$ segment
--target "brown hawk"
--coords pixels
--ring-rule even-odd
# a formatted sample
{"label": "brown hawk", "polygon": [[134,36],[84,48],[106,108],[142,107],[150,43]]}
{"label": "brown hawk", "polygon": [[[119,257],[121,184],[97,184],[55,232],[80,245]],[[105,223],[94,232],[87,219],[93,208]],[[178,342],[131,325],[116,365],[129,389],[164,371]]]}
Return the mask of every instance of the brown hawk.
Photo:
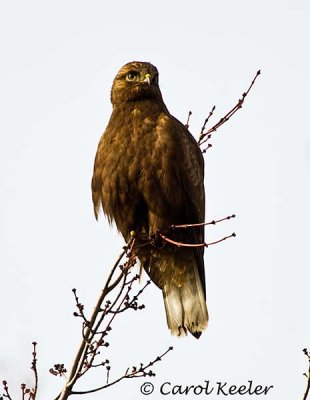
{"label": "brown hawk", "polygon": [[185,126],[170,114],[163,101],[158,82],[158,72],[155,66],[146,62],[130,62],[121,68],[114,80],[111,92],[111,99],[113,110],[107,127],[100,140],[95,160],[92,182],[92,195],[96,219],[101,206],[110,223],[114,220],[125,241],[130,240],[131,232],[135,231],[137,254],[142,266],[156,285],[162,290],[163,294],[168,326],[172,333],[179,336],[190,332],[198,338],[207,325],[208,315],[205,298],[205,280],[203,256],[203,247],[189,247],[177,246],[160,239],[157,231],[166,232],[166,236],[180,243],[196,244],[204,242],[204,228],[170,229],[170,225],[200,223],[204,221],[205,208],[204,187],[204,160],[196,141]]}

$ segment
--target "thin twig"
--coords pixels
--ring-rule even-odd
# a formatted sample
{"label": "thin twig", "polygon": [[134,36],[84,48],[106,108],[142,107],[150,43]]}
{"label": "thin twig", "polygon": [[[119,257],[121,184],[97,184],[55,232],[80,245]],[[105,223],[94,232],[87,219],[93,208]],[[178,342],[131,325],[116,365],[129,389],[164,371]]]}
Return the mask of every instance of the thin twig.
{"label": "thin twig", "polygon": [[235,237],[236,237],[236,233],[232,233],[232,234],[222,238],[218,240],[213,242],[209,242],[206,246],[206,247],[210,247],[209,246],[217,244],[230,238]]}
{"label": "thin twig", "polygon": [[208,248],[210,246],[221,242],[229,238],[237,236],[235,235],[237,234],[233,233],[230,235],[222,238],[216,241],[208,243],[196,243],[192,244],[190,243],[178,242],[173,240],[169,238],[163,234],[159,232],[158,235],[165,241],[178,247],[188,247],[195,248],[204,247]]}
{"label": "thin twig", "polygon": [[305,348],[306,349],[303,349],[304,354],[305,354],[308,359],[308,373],[304,373],[304,377],[305,375],[307,379],[307,384],[305,392],[303,397],[302,400],[306,400],[308,396],[310,389],[310,355],[309,350]]}
{"label": "thin twig", "polygon": [[210,143],[208,143],[207,147],[202,150],[202,152],[203,154],[207,152],[207,150],[213,147],[214,146]]}
{"label": "thin twig", "polygon": [[178,229],[181,228],[185,228],[198,227],[210,225],[215,225],[226,220],[231,220],[229,219],[234,218],[237,216],[234,214],[231,215],[217,220],[213,220],[208,222],[199,223],[195,224],[190,224],[172,225],[168,227],[174,229],[176,228]]}
{"label": "thin twig", "polygon": [[81,318],[84,320],[85,326],[88,326],[89,321],[86,318],[84,312],[84,307],[79,301],[76,291],[75,287],[72,291],[73,292],[76,304],[77,309],[78,307],[79,313],[75,312],[72,314],[75,316],[83,317]]}
{"label": "thin twig", "polygon": [[209,120],[213,114],[216,108],[216,106],[214,105],[209,113],[207,118],[206,118],[202,127],[201,130],[199,137],[201,137],[204,133],[204,131],[208,122],[209,122]]}
{"label": "thin twig", "polygon": [[185,125],[185,126],[188,130],[189,126],[190,118],[192,114],[192,113],[190,110],[188,113],[187,121]]}
{"label": "thin twig", "polygon": [[32,343],[33,347],[33,351],[32,355],[33,357],[31,367],[32,371],[33,370],[35,378],[35,384],[32,393],[32,398],[35,399],[36,399],[38,388],[38,377],[37,364],[37,360],[36,355],[37,357],[36,349],[37,343],[35,342]]}
{"label": "thin twig", "polygon": [[205,243],[197,243],[193,244],[180,242],[175,241],[169,238],[163,234],[159,232],[158,234],[162,240],[163,239],[165,241],[178,247],[189,247],[194,248],[203,247],[207,247],[207,244]]}
{"label": "thin twig", "polygon": [[26,385],[23,383],[22,385],[21,383],[22,398],[22,400],[25,400],[26,389]]}

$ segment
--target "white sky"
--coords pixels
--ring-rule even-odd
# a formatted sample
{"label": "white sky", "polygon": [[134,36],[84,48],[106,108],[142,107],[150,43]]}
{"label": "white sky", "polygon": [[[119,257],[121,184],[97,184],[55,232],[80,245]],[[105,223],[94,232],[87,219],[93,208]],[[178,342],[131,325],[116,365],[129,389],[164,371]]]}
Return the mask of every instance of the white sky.
{"label": "white sky", "polygon": [[[149,61],[158,67],[163,97],[171,113],[185,122],[188,110],[192,110],[191,131],[196,134],[213,104],[218,105],[213,123],[234,105],[260,67],[262,73],[241,111],[214,136],[212,149],[206,156],[207,218],[212,219],[236,213],[238,218],[207,230],[207,238],[213,240],[236,230],[237,238],[210,248],[206,256],[207,291],[211,325],[198,341],[191,337],[182,340],[171,337],[167,330],[161,294],[153,285],[142,297],[147,309],[139,313],[129,312],[115,324],[107,355],[112,363],[111,377],[116,376],[129,366],[151,360],[172,345],[176,348],[156,368],[155,391],[148,399],[181,399],[185,396],[159,396],[159,386],[165,381],[186,385],[220,381],[241,385],[252,379],[258,385],[275,385],[265,398],[271,400],[300,398],[304,391],[307,363],[301,349],[310,345],[309,290],[309,203],[310,142],[309,119],[309,2],[300,0],[168,1],[147,2],[143,1],[17,1],[11,0],[0,4],[1,71],[0,76],[0,180],[1,184],[0,235],[0,380],[7,379],[12,392],[19,392],[19,384],[25,381],[30,384],[31,341],[38,341],[40,384],[40,399],[53,399],[64,382],[47,372],[56,362],[69,366],[80,338],[79,322],[71,316],[74,309],[71,289],[75,286],[89,310],[93,305],[107,272],[121,250],[122,239],[103,217],[98,224],[93,217],[90,186],[94,157],[98,141],[107,123],[111,110],[109,96],[112,79],[123,64],[133,60]],[[144,379],[126,381],[102,393],[86,397],[90,399],[144,399],[139,389]],[[102,384],[102,377],[79,384],[84,389]],[[191,398],[213,398],[202,395]]]}

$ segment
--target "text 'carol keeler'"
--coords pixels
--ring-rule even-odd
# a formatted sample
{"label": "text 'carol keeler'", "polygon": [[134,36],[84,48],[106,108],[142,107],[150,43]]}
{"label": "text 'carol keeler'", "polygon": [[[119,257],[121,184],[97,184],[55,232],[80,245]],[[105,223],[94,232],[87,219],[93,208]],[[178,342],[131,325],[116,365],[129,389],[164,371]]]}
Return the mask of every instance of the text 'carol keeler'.
{"label": "text 'carol keeler'", "polygon": [[[267,386],[256,384],[251,380],[248,380],[246,384],[237,385],[222,381],[211,382],[210,380],[205,380],[202,384],[194,385],[180,385],[172,383],[168,381],[161,384],[158,391],[162,396],[171,395],[196,395],[194,396],[203,395],[223,396],[244,395],[257,396],[270,394],[271,389],[275,387],[273,385]],[[153,393],[155,388],[153,384],[149,382],[145,382],[141,387],[141,393],[145,395],[149,395]]]}

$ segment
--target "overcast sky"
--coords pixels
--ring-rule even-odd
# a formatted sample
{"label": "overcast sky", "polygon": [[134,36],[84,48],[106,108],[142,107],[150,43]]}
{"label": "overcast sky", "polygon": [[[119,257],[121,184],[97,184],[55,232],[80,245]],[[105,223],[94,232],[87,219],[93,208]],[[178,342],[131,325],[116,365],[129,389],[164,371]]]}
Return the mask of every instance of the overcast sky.
{"label": "overcast sky", "polygon": [[[275,386],[264,398],[271,400],[300,398],[304,391],[307,365],[302,349],[310,344],[309,291],[309,206],[310,202],[309,57],[309,2],[305,0],[157,1],[19,1],[1,1],[0,10],[1,71],[0,76],[0,180],[1,184],[0,231],[0,315],[0,380],[8,379],[12,393],[19,392],[19,383],[31,383],[30,361],[33,339],[38,342],[38,365],[40,376],[40,399],[53,399],[65,381],[49,374],[48,369],[56,363],[63,363],[69,367],[80,339],[80,322],[73,318],[74,305],[71,290],[74,286],[90,312],[113,261],[121,251],[122,239],[103,217],[97,223],[93,215],[90,187],[94,157],[99,139],[112,112],[109,97],[113,78],[122,65],[132,60],[149,61],[159,68],[161,88],[168,110],[184,123],[189,109],[193,112],[190,130],[196,137],[204,119],[213,105],[217,106],[213,123],[234,105],[260,67],[262,72],[244,106],[212,139],[213,148],[206,155],[206,181],[207,219],[221,218],[234,212],[238,218],[207,229],[207,239],[211,241],[236,231],[237,237],[208,249],[205,258],[210,326],[198,341],[191,337],[180,339],[171,337],[167,329],[161,293],[153,284],[142,297],[147,309],[136,313],[128,311],[115,324],[106,356],[112,363],[111,377],[116,377],[130,366],[151,360],[172,345],[175,349],[156,367],[155,390],[149,399],[180,399],[186,396],[161,396],[159,386],[167,380],[176,385],[200,385],[206,380],[241,385],[252,379],[256,385]],[[88,395],[89,399],[144,399],[139,389],[145,379],[123,382],[101,394]],[[81,381],[79,388],[85,389],[103,384],[103,375]],[[191,398],[223,398],[202,395]]]}

